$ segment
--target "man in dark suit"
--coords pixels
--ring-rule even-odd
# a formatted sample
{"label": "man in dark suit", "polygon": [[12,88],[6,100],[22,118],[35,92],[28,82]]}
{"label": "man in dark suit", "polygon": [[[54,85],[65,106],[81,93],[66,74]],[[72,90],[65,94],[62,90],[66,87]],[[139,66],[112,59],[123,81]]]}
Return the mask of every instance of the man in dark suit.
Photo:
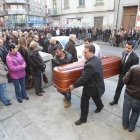
{"label": "man in dark suit", "polygon": [[135,52],[133,52],[134,45],[132,41],[128,41],[130,42],[127,42],[125,49],[125,50],[122,54],[122,58],[120,68],[120,73],[117,87],[115,93],[114,100],[108,104],[112,105],[117,104],[118,104],[118,101],[120,97],[122,89],[124,85],[123,80],[123,78],[125,75],[129,70],[131,66],[139,64],[139,58]]}
{"label": "man in dark suit", "polygon": [[101,100],[101,96],[102,96],[105,90],[105,87],[103,77],[103,73],[102,64],[100,58],[99,58],[94,55],[95,51],[95,46],[92,44],[86,44],[84,48],[84,56],[87,61],[85,63],[83,71],[81,77],[72,85],[69,86],[70,90],[72,90],[75,88],[82,86],[84,87],[83,90],[83,92],[81,100],[81,116],[79,120],[75,122],[76,125],[80,125],[83,123],[87,122],[88,111],[89,107],[89,100],[91,96],[93,100],[97,107],[97,108],[95,111],[95,113],[97,113],[101,111],[104,106]]}

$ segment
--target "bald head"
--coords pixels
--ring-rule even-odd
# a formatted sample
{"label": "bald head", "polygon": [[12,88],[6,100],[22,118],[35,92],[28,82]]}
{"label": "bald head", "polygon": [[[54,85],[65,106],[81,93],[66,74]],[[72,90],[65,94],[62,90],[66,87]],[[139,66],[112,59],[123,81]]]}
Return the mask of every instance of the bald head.
{"label": "bald head", "polygon": [[17,37],[18,33],[17,31],[13,31],[12,34]]}
{"label": "bald head", "polygon": [[36,34],[34,37],[34,41],[37,41],[38,43],[39,38]]}
{"label": "bald head", "polygon": [[55,45],[56,43],[56,39],[52,37],[51,39],[51,43]]}

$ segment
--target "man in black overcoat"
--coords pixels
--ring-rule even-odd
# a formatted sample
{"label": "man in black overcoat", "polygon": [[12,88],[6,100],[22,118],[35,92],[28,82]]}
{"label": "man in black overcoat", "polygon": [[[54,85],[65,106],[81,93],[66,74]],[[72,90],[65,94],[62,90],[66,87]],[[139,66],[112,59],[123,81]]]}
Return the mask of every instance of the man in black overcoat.
{"label": "man in black overcoat", "polygon": [[97,113],[101,111],[104,106],[101,100],[101,96],[104,94],[105,88],[103,77],[103,70],[102,66],[101,59],[97,57],[94,55],[95,51],[95,46],[92,44],[88,44],[84,46],[84,56],[86,60],[82,74],[80,78],[72,85],[69,86],[70,90],[74,90],[73,89],[78,87],[83,86],[83,91],[81,101],[81,116],[79,120],[75,122],[76,125],[80,125],[83,123],[87,122],[88,111],[89,107],[89,100],[91,96],[94,102],[97,107],[97,108],[95,111],[95,113]]}
{"label": "man in black overcoat", "polygon": [[134,65],[138,65],[139,63],[139,58],[135,52],[133,51],[134,45],[135,44],[131,41],[130,41],[128,42],[127,43],[125,49],[125,50],[122,54],[122,58],[120,66],[120,73],[117,87],[115,93],[114,100],[108,104],[112,105],[117,104],[118,104],[118,101],[120,97],[122,89],[124,85],[123,80],[123,78],[128,71],[129,71],[130,67]]}

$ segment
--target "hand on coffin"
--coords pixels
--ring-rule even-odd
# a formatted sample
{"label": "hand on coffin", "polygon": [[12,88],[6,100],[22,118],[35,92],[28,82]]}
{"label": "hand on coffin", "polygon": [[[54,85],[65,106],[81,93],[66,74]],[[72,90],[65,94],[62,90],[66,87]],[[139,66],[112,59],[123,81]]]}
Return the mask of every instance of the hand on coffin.
{"label": "hand on coffin", "polygon": [[69,86],[70,91],[72,91],[74,88],[74,86],[72,85]]}

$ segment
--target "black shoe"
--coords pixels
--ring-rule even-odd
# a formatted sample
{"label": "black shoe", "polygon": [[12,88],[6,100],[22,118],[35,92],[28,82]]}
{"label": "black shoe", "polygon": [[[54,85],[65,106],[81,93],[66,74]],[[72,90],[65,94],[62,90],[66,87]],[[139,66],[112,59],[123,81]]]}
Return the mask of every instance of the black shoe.
{"label": "black shoe", "polygon": [[9,102],[6,104],[4,105],[7,106],[12,105],[13,104]]}
{"label": "black shoe", "polygon": [[98,108],[93,112],[97,113],[101,112],[102,108],[103,110],[104,104],[103,107],[99,109]]}
{"label": "black shoe", "polygon": [[124,130],[127,130],[127,128],[123,127]]}
{"label": "black shoe", "polygon": [[25,98],[23,99],[29,100],[29,97]]}
{"label": "black shoe", "polygon": [[19,103],[22,103],[22,100],[18,100]]}
{"label": "black shoe", "polygon": [[116,105],[114,104],[118,104],[118,102],[113,100],[113,101],[109,103],[111,106]]}
{"label": "black shoe", "polygon": [[74,125],[81,125],[82,123],[86,123],[88,121],[81,121],[80,119],[74,123],[76,124]]}
{"label": "black shoe", "polygon": [[10,100],[6,100],[9,102],[10,102]]}

